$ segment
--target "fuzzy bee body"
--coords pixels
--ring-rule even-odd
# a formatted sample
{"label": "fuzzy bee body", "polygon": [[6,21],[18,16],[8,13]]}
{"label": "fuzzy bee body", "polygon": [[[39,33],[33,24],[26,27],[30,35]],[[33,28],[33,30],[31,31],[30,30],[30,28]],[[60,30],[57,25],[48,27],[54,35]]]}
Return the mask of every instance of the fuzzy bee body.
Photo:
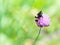
{"label": "fuzzy bee body", "polygon": [[36,15],[38,16],[35,16],[36,20],[34,21],[38,22],[38,20],[41,16],[42,18],[42,11],[41,11]]}

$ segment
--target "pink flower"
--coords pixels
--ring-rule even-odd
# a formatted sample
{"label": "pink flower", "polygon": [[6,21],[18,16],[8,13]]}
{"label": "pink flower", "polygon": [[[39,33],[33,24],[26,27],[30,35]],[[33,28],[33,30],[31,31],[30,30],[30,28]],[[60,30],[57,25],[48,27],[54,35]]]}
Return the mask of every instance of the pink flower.
{"label": "pink flower", "polygon": [[50,25],[50,19],[48,15],[46,14],[42,14],[41,10],[40,13],[37,15],[40,15],[39,19],[37,16],[36,18],[38,19],[35,20],[38,26],[41,27],[46,27]]}

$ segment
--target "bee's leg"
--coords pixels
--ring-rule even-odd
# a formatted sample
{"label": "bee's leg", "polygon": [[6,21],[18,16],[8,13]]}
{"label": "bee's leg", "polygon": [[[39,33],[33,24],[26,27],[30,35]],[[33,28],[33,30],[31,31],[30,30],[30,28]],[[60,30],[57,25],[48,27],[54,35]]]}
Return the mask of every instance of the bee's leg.
{"label": "bee's leg", "polygon": [[37,22],[38,22],[38,20],[34,20]]}
{"label": "bee's leg", "polygon": [[35,16],[35,18],[39,18],[37,17]]}

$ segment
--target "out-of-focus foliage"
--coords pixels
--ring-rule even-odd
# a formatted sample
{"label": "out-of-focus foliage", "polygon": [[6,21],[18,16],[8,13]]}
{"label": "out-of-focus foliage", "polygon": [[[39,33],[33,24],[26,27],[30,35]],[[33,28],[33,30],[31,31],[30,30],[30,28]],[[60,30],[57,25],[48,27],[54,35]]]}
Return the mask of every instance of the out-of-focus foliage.
{"label": "out-of-focus foliage", "polygon": [[[27,42],[30,41],[32,42],[36,37],[36,36],[38,33],[39,28],[36,24],[34,20],[35,20],[34,15],[31,13],[34,13],[30,11],[35,10],[33,11],[37,10],[40,11],[41,10],[49,15],[51,19],[51,23],[49,27],[44,28],[44,31],[45,29],[46,33],[50,33],[56,31],[60,29],[60,0],[0,0],[0,34],[4,34],[2,35],[5,36],[11,40],[10,42],[12,42],[12,44],[11,43],[6,45],[27,45],[25,44],[26,40]],[[3,42],[1,42],[0,45],[3,45]],[[8,40],[8,39],[4,38],[6,40]],[[8,43],[9,41],[5,41]]]}
{"label": "out-of-focus foliage", "polygon": [[51,42],[47,44],[49,45],[60,45],[59,41],[60,43],[60,38],[56,39]]}

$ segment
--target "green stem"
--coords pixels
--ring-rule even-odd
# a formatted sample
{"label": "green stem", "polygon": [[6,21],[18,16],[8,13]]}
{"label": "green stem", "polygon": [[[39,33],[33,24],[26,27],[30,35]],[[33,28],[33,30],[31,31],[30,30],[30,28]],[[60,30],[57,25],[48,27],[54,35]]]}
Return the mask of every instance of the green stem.
{"label": "green stem", "polygon": [[35,40],[32,45],[36,45],[35,44],[41,32],[41,27],[39,31],[39,32]]}

